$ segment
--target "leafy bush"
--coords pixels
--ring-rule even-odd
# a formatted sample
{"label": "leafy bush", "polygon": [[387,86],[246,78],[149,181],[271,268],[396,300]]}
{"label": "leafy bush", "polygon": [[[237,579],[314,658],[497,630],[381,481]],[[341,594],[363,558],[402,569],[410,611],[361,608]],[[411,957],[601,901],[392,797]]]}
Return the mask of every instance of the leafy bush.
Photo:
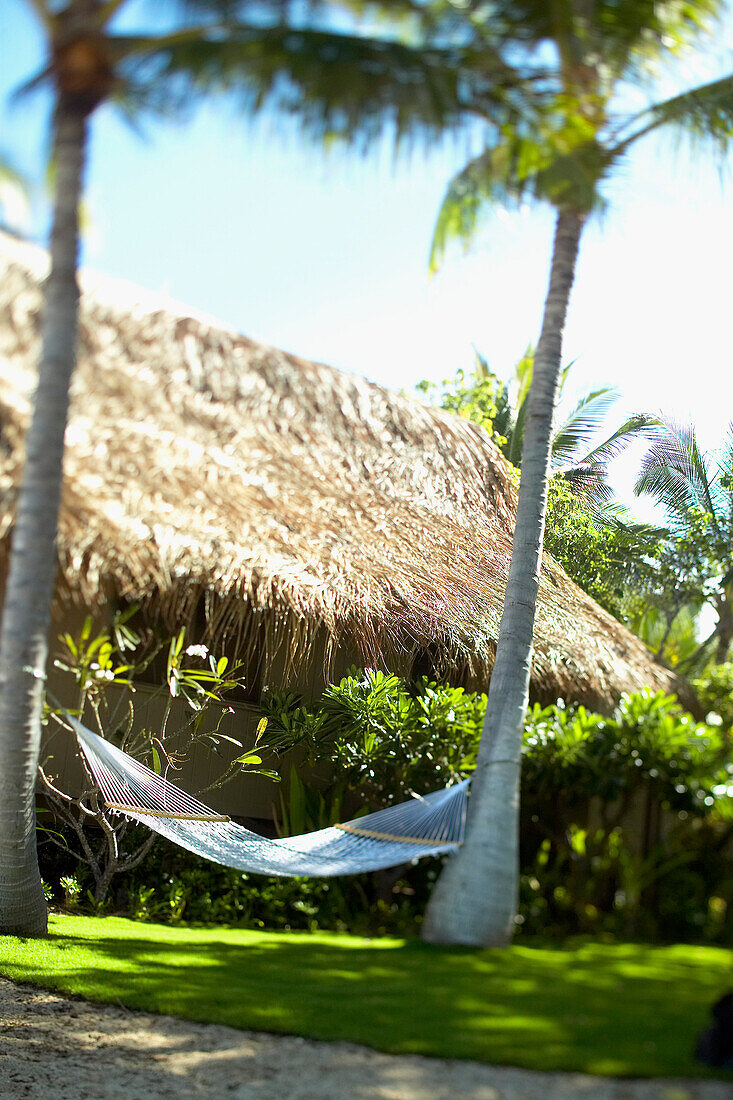
{"label": "leafy bush", "polygon": [[627,516],[609,507],[602,513],[590,509],[561,477],[553,477],[549,483],[544,547],[574,581],[598,603],[622,622],[628,622],[635,612],[640,590],[647,590],[649,574],[654,572],[649,559],[657,553],[660,542],[660,532],[653,528],[635,523]]}
{"label": "leafy bush", "polygon": [[308,766],[317,766],[324,776],[323,787],[330,792],[357,792],[361,804],[373,810],[410,797],[412,792],[425,793],[464,778],[475,766],[476,752],[486,705],[486,696],[424,680],[411,684],[395,676],[372,670],[352,671],[338,684],[329,685],[318,703],[306,707],[299,696],[291,694],[273,694],[264,708],[271,740],[277,742],[282,752],[298,747]]}
{"label": "leafy bush", "polygon": [[169,923],[217,923],[269,929],[314,931],[321,929],[368,935],[411,935],[416,931],[418,910],[413,891],[402,874],[387,873],[326,879],[257,876],[206,863],[182,850],[160,845],[126,883],[126,893],[118,892],[115,902],[118,909],[137,919]]}
{"label": "leafy bush", "polygon": [[[202,644],[187,645],[184,627],[171,638],[162,638],[151,631],[137,631],[131,625],[137,610],[133,607],[115,613],[109,626],[94,632],[92,618],[86,618],[77,636],[65,633],[53,665],[69,679],[68,691],[77,697],[72,713],[96,725],[98,733],[160,774],[164,769],[178,770],[196,746],[203,746],[223,759],[219,773],[207,789],[221,786],[244,771],[278,780],[280,776],[263,766],[265,722],[261,722],[250,748],[220,730],[226,715],[232,712],[228,699],[243,683],[242,666],[230,666],[226,656],[215,656]],[[46,804],[39,811],[39,832],[45,844],[58,850],[62,857],[43,861],[55,871],[68,909],[78,906],[81,887],[73,891],[68,883],[79,883],[78,874],[87,882],[93,908],[103,908],[113,877],[130,872],[144,859],[157,839],[155,834],[108,810],[87,768],[84,789],[69,795],[51,772],[54,759],[47,740],[39,771],[39,786]],[[135,689],[158,655],[166,659],[159,687],[140,693]],[[46,704],[45,721],[67,726],[68,711],[50,698]],[[153,708],[162,700],[162,718]],[[228,749],[229,762],[219,749]]]}
{"label": "leafy bush", "polygon": [[729,741],[733,730],[733,662],[728,662],[721,664],[713,665],[701,676],[693,682],[696,691],[700,701],[710,714],[717,715],[720,720],[723,731],[727,734]]}
{"label": "leafy bush", "polygon": [[624,696],[610,719],[579,708],[534,706],[527,718],[522,786],[523,841],[522,920],[532,932],[605,930],[621,934],[663,938],[705,937],[725,940],[733,931],[733,917],[724,900],[731,885],[731,871],[722,851],[733,836],[731,767],[721,764],[723,742],[718,728],[697,721],[680,709],[675,699],[658,692]]}
{"label": "leafy bush", "polygon": [[697,721],[681,709],[673,696],[645,691],[634,695],[624,695],[611,718],[589,712],[583,707],[567,708],[560,703],[544,708],[536,705],[529,710],[525,726],[523,780],[525,796],[541,805],[555,795],[570,796],[574,802],[595,796],[602,803],[604,825],[617,824],[634,793],[642,786],[652,791],[656,801],[662,809],[704,814],[716,799],[712,789],[726,777],[721,767],[722,738],[717,728]]}

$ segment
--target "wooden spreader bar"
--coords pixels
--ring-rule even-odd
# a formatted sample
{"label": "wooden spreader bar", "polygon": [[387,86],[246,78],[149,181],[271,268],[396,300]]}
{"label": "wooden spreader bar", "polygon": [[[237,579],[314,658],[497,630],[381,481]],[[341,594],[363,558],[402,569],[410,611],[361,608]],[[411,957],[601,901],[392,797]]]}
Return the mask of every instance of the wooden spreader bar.
{"label": "wooden spreader bar", "polygon": [[140,815],[175,820],[198,821],[225,822],[231,821],[230,817],[226,815],[191,815],[165,812],[152,810],[144,807],[133,806],[105,801],[105,806],[109,808]]}
{"label": "wooden spreader bar", "polygon": [[427,838],[421,838],[402,836],[361,828],[350,824],[336,824],[334,827],[343,831],[369,838],[431,847],[444,845],[449,846],[456,847],[456,842],[452,841],[438,840],[434,840]]}

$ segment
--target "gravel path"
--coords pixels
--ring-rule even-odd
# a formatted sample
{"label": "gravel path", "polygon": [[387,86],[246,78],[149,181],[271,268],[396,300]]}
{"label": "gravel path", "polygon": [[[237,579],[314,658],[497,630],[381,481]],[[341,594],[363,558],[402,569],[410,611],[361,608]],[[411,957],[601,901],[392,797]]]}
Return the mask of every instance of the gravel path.
{"label": "gravel path", "polygon": [[464,1062],[382,1054],[348,1043],[327,1043],[241,1031],[222,1026],[204,1025],[75,1000],[0,979],[0,1098],[8,1100],[230,1100],[526,1100],[731,1100],[731,1084],[693,1081],[624,1081],[569,1074],[546,1074]]}

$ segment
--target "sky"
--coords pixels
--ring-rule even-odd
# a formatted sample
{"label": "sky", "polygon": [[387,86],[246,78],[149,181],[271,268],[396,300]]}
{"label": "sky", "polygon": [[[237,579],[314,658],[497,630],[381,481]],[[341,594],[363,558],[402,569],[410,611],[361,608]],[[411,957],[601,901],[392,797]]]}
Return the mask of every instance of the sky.
{"label": "sky", "polygon": [[[213,315],[251,337],[364,376],[380,384],[409,391],[420,378],[439,380],[471,367],[476,347],[500,376],[507,377],[529,342],[537,340],[546,286],[553,224],[549,210],[493,211],[470,253],[452,249],[437,276],[428,276],[427,261],[435,217],[448,181],[471,153],[465,140],[395,158],[388,142],[368,157],[310,147],[293,130],[270,117],[253,124],[240,118],[230,103],[220,100],[198,109],[185,124],[148,123],[142,137],[105,106],[93,118],[82,261],[98,271],[133,282]],[[635,152],[615,178],[609,212],[585,230],[566,332],[564,361],[575,360],[569,398],[602,384],[619,389],[618,419],[638,411],[661,412],[696,423],[706,446],[714,445],[733,416],[733,346],[730,335],[733,240],[733,179],[703,154],[695,161],[657,139]],[[38,184],[25,231],[42,242],[48,226],[43,184],[49,102],[43,94],[12,99],[11,91],[39,70],[43,61],[42,38],[26,0],[0,0],[0,152]],[[728,19],[712,56],[694,60],[685,76],[694,84],[733,66],[733,19]],[[637,456],[631,454],[615,471],[620,494],[628,500]]]}

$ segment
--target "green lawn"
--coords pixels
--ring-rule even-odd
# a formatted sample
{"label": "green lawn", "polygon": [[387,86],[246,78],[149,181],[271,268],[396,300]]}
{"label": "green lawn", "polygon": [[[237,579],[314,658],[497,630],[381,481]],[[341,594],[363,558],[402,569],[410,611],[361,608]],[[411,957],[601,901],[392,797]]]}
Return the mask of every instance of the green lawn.
{"label": "green lawn", "polygon": [[370,940],[332,934],[265,933],[246,930],[157,926],[116,918],[52,916],[49,939],[38,941],[0,937],[0,974],[96,1000],[207,1022],[325,1039],[349,1040],[387,1051],[464,1058],[544,1070],[576,1070],[599,1074],[653,1076],[703,1074],[690,1055],[696,1034],[705,1023],[710,1003],[733,983],[733,951],[686,945],[663,947],[585,942],[565,947],[515,946],[505,951],[430,948],[417,942]]}

